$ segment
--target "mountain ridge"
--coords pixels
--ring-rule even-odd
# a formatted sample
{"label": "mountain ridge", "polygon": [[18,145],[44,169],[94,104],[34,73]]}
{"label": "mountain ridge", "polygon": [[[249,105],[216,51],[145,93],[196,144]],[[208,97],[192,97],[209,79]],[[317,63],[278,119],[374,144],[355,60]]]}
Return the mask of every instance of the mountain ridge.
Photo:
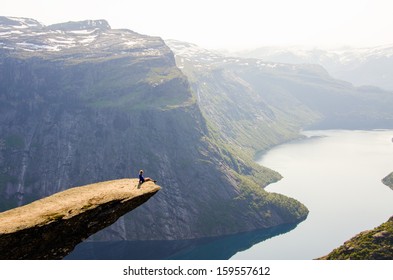
{"label": "mountain ridge", "polygon": [[196,99],[204,114],[215,126],[226,142],[233,143],[243,150],[247,150],[250,157],[261,151],[278,144],[299,137],[299,131],[306,128],[317,129],[353,129],[386,128],[393,126],[393,117],[386,103],[393,104],[393,93],[372,87],[364,87],[358,88],[345,81],[334,79],[322,66],[314,64],[294,64],[271,62],[262,59],[238,57],[218,53],[201,48],[194,44],[173,40],[165,41],[174,52],[177,65],[189,79]]}
{"label": "mountain ridge", "polygon": [[80,30],[99,29],[104,31],[107,30],[111,29],[111,27],[107,21],[103,19],[99,19],[101,20],[93,20],[75,21],[71,21],[64,23],[54,24],[47,26],[48,29],[57,30],[67,31]]}
{"label": "mountain ridge", "polygon": [[393,44],[389,44],[373,47],[353,48],[349,47],[333,50],[296,48],[276,47],[263,47],[252,50],[241,51],[233,54],[243,57],[253,57],[275,62],[299,64],[309,63],[323,65],[333,77],[348,81],[357,86],[377,86],[386,90],[393,91],[393,85],[391,80],[393,49]]}

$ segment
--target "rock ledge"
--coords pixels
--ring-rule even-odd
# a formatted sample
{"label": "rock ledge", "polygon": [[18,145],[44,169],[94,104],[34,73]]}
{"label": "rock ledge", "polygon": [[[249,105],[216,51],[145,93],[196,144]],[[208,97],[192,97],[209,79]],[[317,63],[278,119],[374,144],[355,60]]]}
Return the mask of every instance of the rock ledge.
{"label": "rock ledge", "polygon": [[0,259],[61,259],[73,250],[76,245],[98,231],[114,223],[117,219],[145,202],[161,188],[150,181],[138,186],[138,179],[121,179],[72,188],[36,201],[24,206],[0,213]]}

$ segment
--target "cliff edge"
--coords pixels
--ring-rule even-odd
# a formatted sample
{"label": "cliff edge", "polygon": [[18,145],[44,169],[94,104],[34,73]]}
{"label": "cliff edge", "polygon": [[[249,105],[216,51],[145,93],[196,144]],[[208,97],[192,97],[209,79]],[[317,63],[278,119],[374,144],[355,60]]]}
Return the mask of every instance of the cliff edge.
{"label": "cliff edge", "polygon": [[76,245],[98,231],[112,224],[120,217],[144,203],[161,188],[150,181],[138,186],[138,179],[121,179],[72,188],[36,201],[24,206],[0,213],[0,259],[61,259],[73,250]]}

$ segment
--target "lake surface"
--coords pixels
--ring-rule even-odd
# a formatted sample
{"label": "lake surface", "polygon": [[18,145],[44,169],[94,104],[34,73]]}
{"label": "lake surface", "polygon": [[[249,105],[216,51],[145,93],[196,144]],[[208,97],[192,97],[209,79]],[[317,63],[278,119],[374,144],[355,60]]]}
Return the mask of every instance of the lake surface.
{"label": "lake surface", "polygon": [[325,255],[361,231],[376,227],[393,215],[393,190],[382,184],[381,179],[393,171],[393,131],[361,131],[328,130],[324,131],[307,131],[303,133],[307,138],[278,146],[268,152],[258,162],[279,172],[285,177],[278,182],[267,187],[268,191],[281,193],[297,199],[307,206],[310,212],[306,220],[299,224],[278,226],[273,228],[217,238],[208,238],[195,240],[163,241],[134,241],[88,242],[82,243],[65,259],[218,259],[313,259]]}
{"label": "lake surface", "polygon": [[328,130],[324,131],[306,131],[302,133],[308,138],[278,146],[264,155],[258,162],[281,173],[284,178],[277,183],[269,185],[266,190],[280,193],[295,198],[307,206],[310,212],[308,218],[293,230],[285,234],[273,237],[233,256],[232,259],[312,259],[325,255],[361,231],[374,228],[387,220],[393,213],[393,190],[382,184],[381,179],[393,171],[393,131],[361,131]]}

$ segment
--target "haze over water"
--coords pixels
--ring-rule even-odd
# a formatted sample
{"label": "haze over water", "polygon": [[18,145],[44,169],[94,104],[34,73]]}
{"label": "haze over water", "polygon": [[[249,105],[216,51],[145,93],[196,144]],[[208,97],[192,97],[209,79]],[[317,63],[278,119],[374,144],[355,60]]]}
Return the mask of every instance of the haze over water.
{"label": "haze over water", "polygon": [[393,171],[393,131],[357,131],[332,130],[328,131],[307,131],[303,133],[309,138],[278,146],[271,150],[260,159],[259,163],[280,172],[284,178],[280,181],[267,187],[268,191],[281,193],[297,199],[306,205],[310,212],[308,218],[291,232],[271,238],[233,256],[233,259],[312,259],[325,255],[361,231],[371,229],[386,221],[393,213],[393,190],[382,184],[381,179]]}

